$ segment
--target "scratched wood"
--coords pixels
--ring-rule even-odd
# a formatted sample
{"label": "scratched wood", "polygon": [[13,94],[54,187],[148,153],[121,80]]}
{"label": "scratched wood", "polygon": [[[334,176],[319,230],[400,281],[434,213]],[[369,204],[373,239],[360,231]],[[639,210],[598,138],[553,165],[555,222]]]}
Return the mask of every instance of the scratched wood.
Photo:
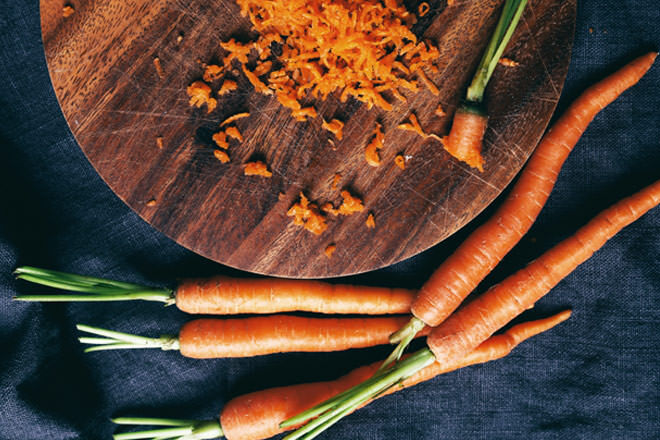
{"label": "scratched wood", "polygon": [[[188,107],[185,87],[202,76],[199,60],[210,62],[221,57],[219,42],[250,31],[250,22],[241,16],[234,0],[101,0],[69,1],[76,13],[63,18],[61,0],[41,0],[42,33],[52,82],[63,112],[82,150],[112,190],[150,224],[187,248],[216,261],[248,271],[285,277],[318,278],[358,273],[389,265],[425,250],[462,227],[488,205],[515,176],[536,145],[555,108],[569,64],[576,9],[576,0],[531,0],[505,55],[519,63],[517,67],[498,66],[486,95],[491,120],[485,138],[485,170],[482,174],[450,158],[436,141],[394,128],[414,111],[427,132],[447,133],[452,116],[490,35],[503,0],[457,1],[449,8],[444,0],[431,2],[432,11],[415,25],[414,31],[436,43],[441,53],[439,73],[431,77],[442,93],[437,98],[424,89],[417,93],[406,93],[407,102],[395,102],[392,112],[369,110],[354,100],[342,104],[334,97],[314,105],[326,119],[334,117],[345,121],[344,138],[333,149],[328,146],[329,133],[320,127],[320,119],[298,123],[273,98],[255,94],[245,78],[239,79],[240,91],[220,100],[214,113]],[[366,212],[343,218],[328,218],[329,229],[319,237],[293,225],[286,212],[302,190],[315,202],[340,202],[339,191],[330,188],[335,173],[342,175],[339,185],[364,198]],[[251,116],[236,123],[246,140],[230,150],[232,161],[225,165],[213,158],[210,137],[221,120],[239,111],[249,111]],[[364,160],[364,149],[377,120],[383,123],[387,146],[381,151],[382,167],[368,167]],[[271,179],[243,176],[241,164],[256,157],[267,162],[274,174]],[[409,157],[405,171],[394,166],[393,159],[399,152]],[[368,211],[375,215],[376,229],[364,227]],[[336,253],[330,259],[322,252],[331,242],[336,244]],[[432,114],[440,103],[450,116],[440,118]],[[154,68],[153,58],[161,59],[162,76]],[[156,137],[163,137],[163,149],[157,147]]]}

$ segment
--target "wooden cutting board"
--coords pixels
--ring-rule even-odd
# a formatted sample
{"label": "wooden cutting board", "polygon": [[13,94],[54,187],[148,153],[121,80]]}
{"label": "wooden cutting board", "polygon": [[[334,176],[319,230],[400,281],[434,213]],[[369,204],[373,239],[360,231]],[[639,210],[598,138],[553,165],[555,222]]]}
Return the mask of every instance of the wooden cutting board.
{"label": "wooden cutting board", "polygon": [[[353,100],[343,104],[334,96],[315,105],[320,115],[345,121],[344,136],[332,149],[318,118],[299,123],[273,98],[255,93],[245,78],[239,79],[239,90],[218,101],[218,109],[211,113],[189,107],[185,87],[202,76],[202,63],[220,59],[219,43],[251,29],[234,0],[76,0],[66,3],[74,8],[73,15],[63,17],[64,1],[41,0],[41,20],[45,51],[52,82],[63,112],[82,150],[111,189],[146,221],[182,245],[202,255],[229,266],[263,274],[299,278],[318,278],[353,274],[387,266],[427,249],[462,227],[488,205],[514,177],[533,150],[553,113],[568,69],[576,12],[576,0],[530,0],[521,22],[505,54],[520,65],[497,68],[485,97],[491,117],[484,144],[485,169],[483,174],[451,158],[437,141],[395,128],[414,112],[427,132],[446,134],[453,114],[494,27],[503,0],[458,0],[450,7],[444,1],[430,1],[433,10],[415,25],[414,31],[436,43],[441,53],[439,73],[430,76],[441,92],[436,97],[425,88],[416,93],[405,93],[407,102],[394,101],[392,112],[371,109]],[[367,210],[348,217],[328,218],[328,229],[319,237],[294,225],[286,213],[302,191],[313,201],[338,203],[343,187],[363,198]],[[236,123],[246,140],[230,149],[231,163],[223,164],[214,158],[211,137],[221,120],[240,111],[249,111],[251,116]],[[382,165],[376,168],[366,165],[363,151],[377,121],[384,126],[386,147],[381,152]],[[270,179],[243,175],[242,163],[257,158],[267,163],[274,174]],[[393,164],[397,153],[408,157],[405,171]],[[364,224],[368,213],[373,213],[377,227],[369,230]],[[332,242],[337,250],[330,259],[323,250]],[[432,113],[441,104],[449,116],[439,117]],[[341,175],[337,190],[331,187],[335,174]],[[159,58],[162,71],[155,69],[154,58]]]}

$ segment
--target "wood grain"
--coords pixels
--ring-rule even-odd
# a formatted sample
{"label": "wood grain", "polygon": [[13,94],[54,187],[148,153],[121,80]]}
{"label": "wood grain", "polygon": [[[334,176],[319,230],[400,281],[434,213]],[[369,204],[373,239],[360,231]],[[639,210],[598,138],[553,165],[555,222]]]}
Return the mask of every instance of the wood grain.
{"label": "wood grain", "polygon": [[[52,83],[65,116],[82,150],[111,189],[149,223],[182,245],[215,261],[251,272],[295,278],[320,278],[358,273],[389,265],[425,250],[462,227],[488,205],[514,177],[536,145],[555,108],[569,64],[576,10],[576,0],[531,0],[505,55],[521,64],[516,67],[498,66],[485,96],[491,118],[485,141],[485,171],[481,173],[451,159],[438,142],[395,128],[414,111],[425,130],[444,135],[494,25],[502,0],[458,1],[448,8],[445,1],[431,2],[434,10],[416,24],[414,31],[436,43],[441,53],[439,73],[430,77],[442,92],[436,98],[425,89],[417,93],[406,93],[406,103],[396,102],[392,111],[369,110],[354,100],[341,105],[336,96],[315,104],[320,115],[345,121],[344,137],[333,149],[328,146],[329,133],[321,128],[320,117],[305,123],[297,122],[272,98],[257,94],[243,77],[238,91],[220,100],[214,113],[188,107],[185,88],[203,74],[199,60],[209,62],[220,58],[219,42],[250,32],[250,24],[233,0],[94,0],[70,2],[76,12],[65,19],[62,15],[62,1],[41,0],[42,33]],[[339,191],[330,188],[335,173],[341,174],[340,188],[347,188],[363,198],[367,211],[348,217],[328,218],[329,229],[319,237],[293,225],[286,212],[303,190],[315,202],[340,202]],[[210,137],[220,121],[239,111],[249,111],[251,116],[236,123],[246,140],[231,149],[231,163],[224,165],[214,158]],[[384,125],[386,146],[381,152],[382,166],[373,169],[364,162],[364,148],[377,120]],[[241,164],[256,157],[265,161],[274,173],[271,179],[243,175]],[[400,152],[410,157],[405,170],[398,169],[392,160]],[[369,211],[375,215],[376,229],[367,229],[364,223]],[[337,246],[331,259],[322,252],[330,242]],[[449,116],[441,118],[432,114],[440,103]],[[152,60],[159,57],[163,76],[157,73]],[[163,148],[157,147],[157,138],[162,136]]]}

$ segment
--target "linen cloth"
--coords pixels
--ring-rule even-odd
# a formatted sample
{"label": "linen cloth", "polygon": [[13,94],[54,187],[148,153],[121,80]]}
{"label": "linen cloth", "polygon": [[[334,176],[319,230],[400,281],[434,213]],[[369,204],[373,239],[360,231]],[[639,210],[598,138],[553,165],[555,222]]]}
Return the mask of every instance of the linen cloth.
{"label": "linen cloth", "polygon": [[[45,291],[14,280],[10,271],[26,264],[155,285],[171,285],[177,278],[225,273],[246,276],[185,250],[150,227],[117,198],[94,171],[75,142],[62,115],[50,83],[41,42],[38,1],[12,2],[1,0],[0,17],[0,440],[75,439],[109,439],[115,429],[108,419],[125,415],[202,419],[215,419],[226,401],[240,394],[274,386],[335,378],[353,368],[384,357],[388,347],[329,354],[285,354],[244,359],[199,361],[185,358],[174,352],[142,350],[84,354],[76,339],[76,322],[144,335],[174,334],[191,316],[155,303],[66,304],[30,304],[11,301],[14,294]],[[529,319],[573,308],[571,320],[521,345],[505,359],[451,373],[379,401],[346,418],[321,437],[327,439],[660,439],[660,210],[656,209],[623,231],[524,316]],[[660,62],[636,86],[598,116],[567,161],[552,196],[533,229],[481,287],[480,291],[526,264],[610,204],[660,177]],[[646,50],[660,48],[660,8],[656,0],[580,0],[570,71],[559,107],[560,111],[587,85]],[[417,287],[458,243],[493,210],[488,210],[462,231],[421,255],[385,269],[336,281]]]}

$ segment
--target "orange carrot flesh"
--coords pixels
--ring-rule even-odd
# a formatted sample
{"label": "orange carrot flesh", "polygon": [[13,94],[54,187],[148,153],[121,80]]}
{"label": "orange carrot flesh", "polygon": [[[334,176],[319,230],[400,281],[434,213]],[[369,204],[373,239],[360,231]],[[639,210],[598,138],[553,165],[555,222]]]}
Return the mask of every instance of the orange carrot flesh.
{"label": "orange carrot flesh", "polygon": [[188,322],[181,329],[179,335],[179,350],[184,356],[201,359],[207,358],[245,357],[285,352],[328,352],[387,344],[389,335],[406,322],[408,317],[332,318],[314,318],[279,315],[238,319],[201,319]]}
{"label": "orange carrot flesh", "polygon": [[482,141],[488,125],[488,117],[484,113],[471,108],[462,106],[455,113],[450,134],[441,139],[444,148],[449,154],[470,166],[483,172]]}
{"label": "orange carrot flesh", "polygon": [[638,58],[611,75],[587,89],[567,110],[548,132],[534,152],[508,197],[490,219],[471,234],[461,245],[435,272],[422,288],[412,307],[413,315],[431,326],[436,326],[446,319],[513,247],[529,229],[547,200],[563,164],[571,150],[596,114],[642,77],[654,62],[657,53],[650,53]]}
{"label": "orange carrot flesh", "polygon": [[188,313],[221,314],[245,314],[252,313],[263,314],[296,311],[304,311],[329,314],[358,314],[371,315],[408,313],[414,297],[414,291],[406,289],[344,285],[337,285],[309,280],[263,279],[240,279],[219,276],[207,279],[184,280],[178,287],[176,294],[176,304],[179,309]]}
{"label": "orange carrot flesh", "polygon": [[526,267],[511,276],[453,314],[439,326],[435,328],[427,338],[427,343],[439,364],[452,364],[463,357],[492,334],[523,311],[531,307],[565,277],[590,257],[618,232],[660,203],[660,179],[654,183],[635,194],[618,202],[598,215],[574,234],[545,253]]}
{"label": "orange carrot flesh", "polygon": [[[357,369],[336,380],[274,388],[244,395],[233,399],[224,408],[219,418],[225,437],[229,440],[261,440],[284,432],[289,428],[280,428],[279,423],[305,410],[370,378],[379,369],[380,361]],[[400,386],[391,388],[378,397],[383,396],[433,378],[439,375],[467,366],[486,362],[506,356],[517,345],[528,338],[545,331],[568,319],[571,311],[565,311],[548,318],[524,323],[514,326],[505,333],[493,336],[463,359],[451,364],[442,366],[436,362],[402,382]]]}

